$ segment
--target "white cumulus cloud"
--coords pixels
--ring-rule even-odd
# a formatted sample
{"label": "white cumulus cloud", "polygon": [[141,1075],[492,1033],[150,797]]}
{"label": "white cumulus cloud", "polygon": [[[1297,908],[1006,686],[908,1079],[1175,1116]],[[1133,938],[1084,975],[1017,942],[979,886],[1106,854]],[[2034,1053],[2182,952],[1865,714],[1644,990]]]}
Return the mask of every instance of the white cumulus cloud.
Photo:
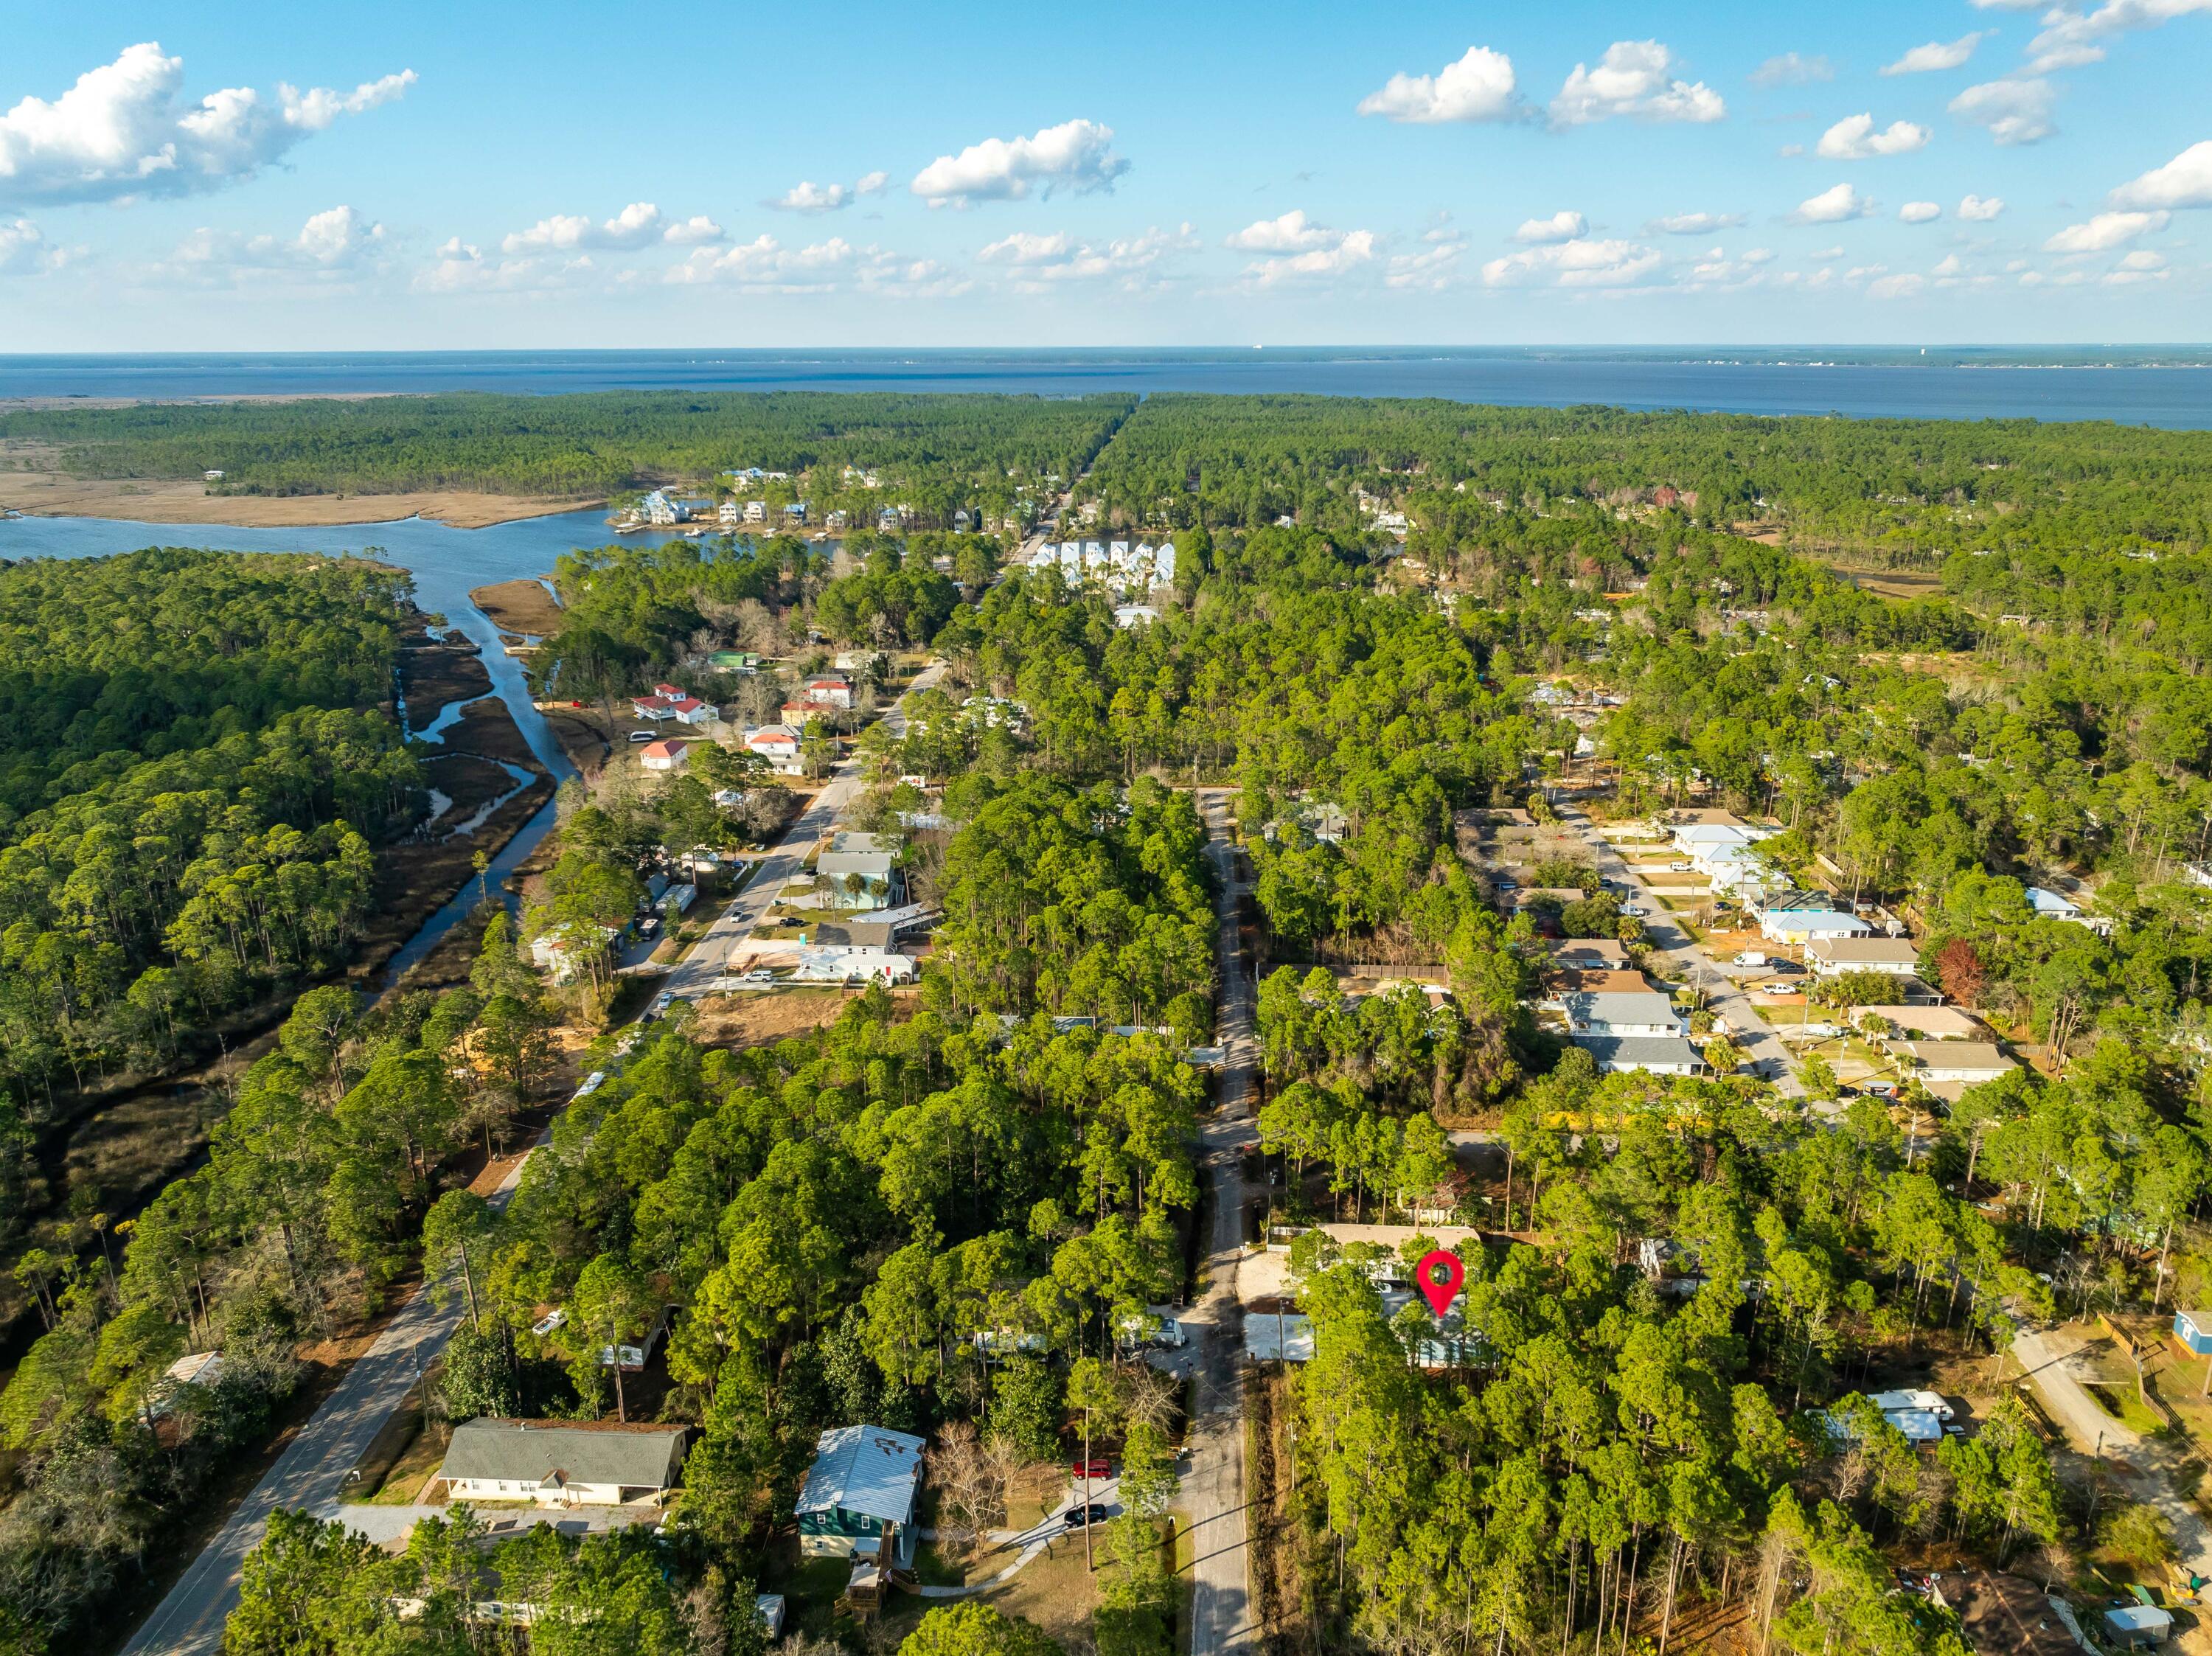
{"label": "white cumulus cloud", "polygon": [[1990,31],[1975,31],[1950,42],[1930,42],[1911,48],[1879,71],[1884,77],[1954,70],[1965,64]]}
{"label": "white cumulus cloud", "polygon": [[1364,229],[1340,232],[1312,224],[1301,211],[1272,221],[1261,221],[1230,238],[1228,245],[1269,255],[1247,264],[1243,278],[1250,286],[1265,288],[1287,282],[1339,276],[1370,263],[1377,257],[1379,239],[1372,231]]}
{"label": "white cumulus cloud", "polygon": [[1563,126],[1580,125],[1615,117],[1634,117],[1654,121],[1707,123],[1723,119],[1726,112],[1723,99],[1703,82],[1691,82],[1672,76],[1673,59],[1669,49],[1655,39],[1617,42],[1608,47],[1595,70],[1578,62],[1549,107],[1554,124]]}
{"label": "white cumulus cloud", "polygon": [[2150,170],[2112,191],[2110,198],[2116,207],[2156,209],[2166,209],[2212,206],[2212,141],[2201,141],[2189,147],[2166,164]]}
{"label": "white cumulus cloud", "polygon": [[1747,77],[1753,85],[1766,88],[1833,81],[1834,73],[1832,64],[1825,56],[1805,56],[1793,51],[1765,59]]}
{"label": "white cumulus cloud", "polygon": [[1059,189],[1079,194],[1109,190],[1130,164],[1111,150],[1112,128],[1079,118],[1014,139],[993,138],[968,147],[957,155],[940,156],[915,176],[908,188],[932,206],[964,206],[979,200],[1024,198],[1033,192],[1048,195]]}
{"label": "white cumulus cloud", "polygon": [[1861,195],[1849,183],[1840,183],[1802,202],[1790,215],[1793,221],[1802,224],[1822,224],[1840,222],[1869,215],[1876,210],[1875,203]]}
{"label": "white cumulus cloud", "polygon": [[0,218],[0,273],[58,270],[70,260],[71,252],[49,242],[35,222],[20,216],[11,221]]}
{"label": "white cumulus cloud", "polygon": [[1881,276],[1870,282],[1866,291],[1869,298],[1884,300],[1911,298],[1917,295],[1927,285],[1926,278],[1917,274],[1901,273]]}
{"label": "white cumulus cloud", "polygon": [[2083,223],[2069,226],[2051,235],[2044,245],[2045,251],[2069,253],[2085,253],[2107,251],[2148,233],[2165,228],[2170,215],[2164,210],[2111,211],[2097,215]]}
{"label": "white cumulus cloud", "polygon": [[385,229],[346,204],[310,215],[296,236],[252,235],[205,227],[194,230],[179,243],[168,262],[155,268],[161,275],[210,282],[232,280],[252,272],[333,273],[357,270],[374,262],[386,245]]}
{"label": "white cumulus cloud", "polygon": [[1065,233],[1016,233],[979,249],[979,260],[1012,267],[1017,288],[1036,292],[1058,282],[1109,280],[1132,290],[1151,285],[1158,279],[1158,267],[1173,253],[1194,250],[1200,245],[1192,226],[1186,221],[1172,231],[1152,227],[1139,235],[1099,242],[1084,241]]}
{"label": "white cumulus cloud", "polygon": [[1986,128],[1996,144],[2008,146],[2033,143],[2050,136],[2057,130],[2052,118],[2055,93],[2049,81],[2038,77],[2008,77],[1967,88],[1949,101],[1949,112],[1965,122]]}
{"label": "white cumulus cloud", "polygon": [[411,69],[362,83],[349,92],[279,84],[272,98],[246,87],[217,90],[191,104],[182,96],[183,60],[146,41],[125,48],[113,62],[87,71],[53,101],[27,95],[0,118],[0,201],[68,203],[199,193],[250,176],[344,115],[365,112],[402,95],[417,78]]}
{"label": "white cumulus cloud", "polygon": [[1871,112],[1862,112],[1838,121],[1824,133],[1816,148],[1817,155],[1830,160],[1856,161],[1911,153],[1927,146],[1931,136],[1928,129],[1906,120],[1893,121],[1887,129],[1877,130]]}
{"label": "white cumulus cloud", "polygon": [[1624,240],[1583,240],[1528,248],[1488,262],[1482,267],[1482,281],[1492,287],[1547,284],[1569,288],[1615,288],[1631,286],[1658,268],[1662,257],[1656,250]]}
{"label": "white cumulus cloud", "polygon": [[1586,235],[1588,226],[1584,215],[1576,211],[1563,209],[1547,218],[1526,220],[1515,233],[1514,240],[1520,242],[1541,244],[1579,240]]}
{"label": "white cumulus cloud", "polygon": [[1268,252],[1299,252],[1334,246],[1341,238],[1339,233],[1312,221],[1303,209],[1294,209],[1273,219],[1258,221],[1226,238],[1224,245],[1233,249]]}
{"label": "white cumulus cloud", "polygon": [[750,289],[785,293],[820,292],[831,288],[851,270],[860,253],[841,237],[797,248],[786,247],[774,236],[764,232],[752,241],[719,250],[698,249],[667,271],[666,281],[680,283],[728,282]]}
{"label": "white cumulus cloud", "polygon": [[1972,222],[1986,222],[1995,221],[2004,211],[2005,203],[2001,197],[1987,197],[1969,193],[1962,198],[1957,209],[1958,216],[1963,221]]}
{"label": "white cumulus cloud", "polygon": [[850,186],[838,181],[823,185],[804,179],[781,196],[764,199],[761,204],[772,209],[808,214],[817,214],[842,209],[865,197],[881,192],[888,185],[888,173],[879,171],[868,173]]}
{"label": "white cumulus cloud", "polygon": [[2184,15],[2212,12],[2212,0],[2107,0],[2087,11],[2066,5],[2057,6],[2043,18],[2044,28],[2028,45],[2031,72],[2078,67],[2101,60],[2107,51],[2103,42],[2110,36],[2124,32],[2154,29]]}
{"label": "white cumulus cloud", "polygon": [[1942,210],[1939,204],[1930,202],[1908,202],[1900,208],[1899,216],[1903,222],[1916,225],[1932,221],[1941,217]]}
{"label": "white cumulus cloud", "polygon": [[1518,119],[1522,113],[1513,64],[1506,55],[1480,45],[1471,46],[1462,57],[1434,74],[1393,74],[1384,86],[1361,100],[1357,112],[1363,116],[1380,116],[1395,122],[1413,124],[1495,122]]}
{"label": "white cumulus cloud", "polygon": [[1747,215],[1741,213],[1719,214],[1694,212],[1666,215],[1649,221],[1644,227],[1647,233],[1681,235],[1705,235],[1723,229],[1741,227],[1747,221]]}
{"label": "white cumulus cloud", "polygon": [[617,215],[599,222],[584,215],[556,215],[542,220],[528,229],[508,234],[502,239],[501,251],[508,255],[593,249],[630,251],[660,243],[693,246],[718,243],[725,238],[721,227],[703,215],[672,221],[653,203],[630,203]]}

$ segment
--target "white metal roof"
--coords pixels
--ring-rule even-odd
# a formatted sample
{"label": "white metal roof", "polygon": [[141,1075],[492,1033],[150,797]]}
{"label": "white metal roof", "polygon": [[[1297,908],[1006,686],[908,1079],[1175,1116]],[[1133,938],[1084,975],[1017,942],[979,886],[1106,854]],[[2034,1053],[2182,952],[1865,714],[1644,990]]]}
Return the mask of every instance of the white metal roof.
{"label": "white metal roof", "polygon": [[871,1425],[855,1425],[826,1430],[818,1440],[817,1454],[795,1507],[799,1513],[840,1508],[890,1522],[905,1524],[912,1513],[921,1472],[924,1440],[911,1435]]}

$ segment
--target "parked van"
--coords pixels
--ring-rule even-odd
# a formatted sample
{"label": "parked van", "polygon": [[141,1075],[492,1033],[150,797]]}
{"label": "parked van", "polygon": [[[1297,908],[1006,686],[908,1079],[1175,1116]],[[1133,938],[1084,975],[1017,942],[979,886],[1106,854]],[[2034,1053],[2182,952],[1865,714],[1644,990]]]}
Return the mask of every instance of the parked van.
{"label": "parked van", "polygon": [[1744,950],[1735,954],[1732,963],[1740,967],[1759,968],[1768,964],[1767,957],[1763,952],[1755,950]]}

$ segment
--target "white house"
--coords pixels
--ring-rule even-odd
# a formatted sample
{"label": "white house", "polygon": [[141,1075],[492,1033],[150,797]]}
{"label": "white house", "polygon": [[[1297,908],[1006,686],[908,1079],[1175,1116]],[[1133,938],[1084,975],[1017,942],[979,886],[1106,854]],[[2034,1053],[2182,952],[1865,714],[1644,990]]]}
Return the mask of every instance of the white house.
{"label": "white house", "polygon": [[640,750],[640,762],[645,770],[660,773],[672,772],[683,767],[688,761],[689,743],[680,739],[668,739],[647,743]]}
{"label": "white house", "polygon": [[741,522],[744,515],[744,504],[735,500],[725,500],[720,505],[717,514],[719,522],[726,525],[735,525]]}
{"label": "white house", "polygon": [[2037,887],[2027,887],[2023,894],[2033,913],[2039,918],[2051,919],[2082,925],[2103,936],[2110,936],[2116,923],[2111,917],[2088,914],[2078,905],[2061,894]]}
{"label": "white house", "polygon": [[1560,995],[1559,1004],[1568,1020],[1571,1034],[1622,1037],[1686,1037],[1690,1032],[1687,1020],[1675,1010],[1668,996],[1655,992],[1636,992],[1574,991]]}
{"label": "white house", "polygon": [[798,949],[799,961],[793,974],[794,980],[833,983],[878,980],[888,984],[912,982],[916,977],[915,963],[910,957],[883,949],[862,947],[805,945]]}
{"label": "white house", "polygon": [[748,524],[764,524],[767,518],[767,507],[765,500],[755,499],[747,500],[744,507],[744,521]]}
{"label": "white house", "polygon": [[1966,1013],[1949,1005],[1872,1004],[1850,1009],[1850,1019],[1863,1028],[1869,1020],[1878,1017],[1887,1021],[1902,1039],[1940,1041],[1978,1040],[1987,1033],[1983,1025]]}
{"label": "white house", "polygon": [[1601,1073],[1633,1071],[1692,1077],[1706,1071],[1707,1066],[1695,1046],[1686,1037],[1592,1035],[1577,1033],[1572,1037],[1577,1046],[1589,1052]]}
{"label": "white house", "polygon": [[1907,940],[1868,937],[1825,935],[1808,937],[1805,944],[1806,962],[1822,978],[1849,973],[1875,971],[1901,977],[1912,977],[1917,970],[1917,949]]}
{"label": "white house", "polygon": [[1863,918],[1824,907],[1814,907],[1805,901],[1784,901],[1762,910],[1759,916],[1761,934],[1766,940],[1788,943],[1808,943],[1812,939],[1870,936],[1875,928]]}
{"label": "white house", "polygon": [[800,699],[811,702],[824,703],[842,710],[850,710],[854,704],[853,687],[848,680],[840,676],[821,676],[806,679]]}
{"label": "white house", "polygon": [[1115,626],[1125,629],[1152,622],[1158,619],[1159,612],[1150,606],[1138,605],[1123,605],[1116,608],[1114,613]]}
{"label": "white house", "polygon": [[646,496],[641,506],[641,513],[648,523],[659,525],[668,525],[688,521],[690,515],[688,505],[681,500],[673,499],[663,491],[654,490]]}
{"label": "white house", "polygon": [[550,972],[556,985],[571,981],[585,969],[587,961],[603,951],[615,934],[610,927],[568,922],[539,935],[531,944],[532,959],[538,967]]}
{"label": "white house", "polygon": [[[795,1506],[803,1556],[872,1558],[903,1567],[911,1563],[916,1538],[913,1526],[922,1468],[924,1440],[911,1435],[872,1425],[854,1425],[825,1430],[817,1441],[817,1452]],[[886,1541],[890,1558],[883,1559]]]}
{"label": "white house", "polygon": [[660,1425],[544,1422],[480,1416],[455,1428],[440,1472],[451,1501],[530,1502],[541,1507],[616,1506],[664,1502],[678,1482],[687,1447],[689,1429]]}
{"label": "white house", "polygon": [[746,749],[766,758],[778,774],[799,775],[803,768],[800,755],[802,736],[789,726],[779,724],[760,727],[746,732],[743,739]]}

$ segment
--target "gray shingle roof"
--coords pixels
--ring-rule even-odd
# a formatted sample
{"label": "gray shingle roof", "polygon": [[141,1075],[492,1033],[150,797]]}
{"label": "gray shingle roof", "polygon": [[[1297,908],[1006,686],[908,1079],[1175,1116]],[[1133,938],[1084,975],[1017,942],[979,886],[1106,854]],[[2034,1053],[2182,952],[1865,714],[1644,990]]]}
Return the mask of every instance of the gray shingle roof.
{"label": "gray shingle roof", "polygon": [[800,1514],[837,1508],[902,1525],[909,1520],[920,1477],[924,1440],[880,1426],[859,1425],[828,1429],[818,1439],[817,1456],[794,1509]]}
{"label": "gray shingle roof", "polygon": [[482,1416],[455,1428],[441,1472],[447,1479],[544,1481],[557,1471],[567,1483],[660,1488],[672,1484],[683,1460],[687,1429],[680,1427],[611,1429]]}
{"label": "gray shingle roof", "polygon": [[1704,1059],[1689,1040],[1677,1037],[1624,1037],[1576,1035],[1573,1042],[1589,1052],[1601,1068],[1627,1069],[1665,1067],[1669,1072],[1681,1065],[1701,1066]]}

